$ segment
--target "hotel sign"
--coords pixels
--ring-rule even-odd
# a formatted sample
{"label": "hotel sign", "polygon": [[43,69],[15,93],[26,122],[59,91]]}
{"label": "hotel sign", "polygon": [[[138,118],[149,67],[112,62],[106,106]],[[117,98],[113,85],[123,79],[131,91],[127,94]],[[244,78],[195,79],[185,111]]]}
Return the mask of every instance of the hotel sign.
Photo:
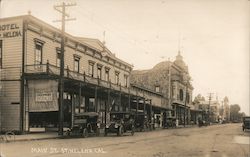
{"label": "hotel sign", "polygon": [[0,24],[0,38],[10,38],[22,36],[21,30],[19,25],[16,23],[11,23],[7,24]]}

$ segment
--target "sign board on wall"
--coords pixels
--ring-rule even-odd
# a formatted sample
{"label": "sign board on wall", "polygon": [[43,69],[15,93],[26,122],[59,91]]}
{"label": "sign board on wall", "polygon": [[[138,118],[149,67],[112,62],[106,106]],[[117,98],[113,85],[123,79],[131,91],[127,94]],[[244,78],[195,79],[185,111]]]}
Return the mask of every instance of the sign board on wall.
{"label": "sign board on wall", "polygon": [[10,23],[0,24],[0,38],[9,38],[18,37],[22,36],[22,33],[20,24],[19,24],[15,22],[12,23],[11,21]]}
{"label": "sign board on wall", "polygon": [[57,95],[58,89],[58,82],[54,80],[31,80],[29,81],[28,82],[29,103],[29,112],[40,112],[57,111],[59,110],[58,103],[58,99]]}
{"label": "sign board on wall", "polygon": [[41,91],[37,90],[36,92],[35,101],[38,102],[52,102],[53,100],[53,93],[49,91]]}

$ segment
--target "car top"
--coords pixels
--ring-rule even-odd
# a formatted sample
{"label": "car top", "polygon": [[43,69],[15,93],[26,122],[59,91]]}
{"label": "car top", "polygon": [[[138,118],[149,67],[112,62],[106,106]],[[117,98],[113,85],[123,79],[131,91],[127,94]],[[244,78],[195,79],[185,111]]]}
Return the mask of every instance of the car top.
{"label": "car top", "polygon": [[110,114],[129,114],[133,115],[135,113],[124,111],[111,111]]}
{"label": "car top", "polygon": [[81,113],[78,113],[73,116],[86,116],[93,117],[98,116],[98,113],[96,112],[85,112]]}

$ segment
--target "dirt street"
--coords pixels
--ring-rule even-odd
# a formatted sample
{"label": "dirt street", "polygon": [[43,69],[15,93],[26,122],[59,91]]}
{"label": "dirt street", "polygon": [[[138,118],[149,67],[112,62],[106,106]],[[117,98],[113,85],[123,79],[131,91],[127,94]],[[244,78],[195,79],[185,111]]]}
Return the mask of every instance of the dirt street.
{"label": "dirt street", "polygon": [[212,125],[212,126],[197,128],[199,127],[172,129],[165,129],[148,132],[139,132],[132,136],[129,134],[117,138],[115,134],[107,137],[72,138],[70,139],[55,139],[47,140],[31,141],[8,143],[2,143],[0,149],[3,157],[29,157],[27,156],[42,157],[48,156],[53,157],[75,157],[92,157],[96,156],[101,157],[167,157],[250,157],[250,132],[243,132],[241,129],[241,124],[225,124],[221,125]]}

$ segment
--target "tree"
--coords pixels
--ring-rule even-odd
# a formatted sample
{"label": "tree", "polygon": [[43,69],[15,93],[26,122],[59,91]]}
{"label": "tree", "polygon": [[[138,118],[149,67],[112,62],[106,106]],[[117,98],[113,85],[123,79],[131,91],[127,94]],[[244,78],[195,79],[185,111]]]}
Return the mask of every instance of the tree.
{"label": "tree", "polygon": [[205,98],[200,94],[198,94],[194,99],[194,103],[196,103],[196,104],[200,102],[201,101],[205,101]]}
{"label": "tree", "polygon": [[242,116],[243,115],[239,113],[240,109],[240,106],[237,104],[233,104],[235,105],[230,105],[230,120],[234,122],[235,121],[236,122],[241,121]]}

